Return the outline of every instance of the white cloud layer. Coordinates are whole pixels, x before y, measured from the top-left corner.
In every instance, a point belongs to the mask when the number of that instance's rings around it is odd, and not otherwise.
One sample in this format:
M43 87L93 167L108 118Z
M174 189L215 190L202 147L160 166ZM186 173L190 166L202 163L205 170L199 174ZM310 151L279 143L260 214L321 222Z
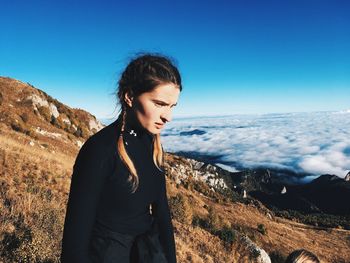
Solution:
M185 118L173 120L163 132L162 140L165 150L172 152L188 152L216 156L222 156L219 161L233 169L240 167L255 167L259 166L286 169L298 172L318 175L328 173L344 177L350 169L350 111L336 112L298 113L255 115L236 115L228 117ZM185 133L193 131L191 136ZM185 135L179 135L184 131Z

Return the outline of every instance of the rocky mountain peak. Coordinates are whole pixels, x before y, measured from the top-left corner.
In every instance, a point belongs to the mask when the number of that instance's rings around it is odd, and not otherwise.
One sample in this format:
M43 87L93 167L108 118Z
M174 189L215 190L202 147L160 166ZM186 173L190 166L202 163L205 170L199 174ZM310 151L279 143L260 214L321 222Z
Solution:
M47 139L52 138L60 140L67 143L72 142L79 147L90 136L105 126L97 120L96 117L81 109L74 109L60 102L41 90L28 83L25 83L18 80L6 77L0 77L0 120L4 128L25 134L33 139Z

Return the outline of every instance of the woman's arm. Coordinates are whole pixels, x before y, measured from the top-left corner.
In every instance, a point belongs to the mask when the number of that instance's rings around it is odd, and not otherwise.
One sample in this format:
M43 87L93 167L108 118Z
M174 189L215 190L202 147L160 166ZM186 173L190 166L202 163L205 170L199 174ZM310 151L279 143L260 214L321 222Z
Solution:
M165 176L163 173L161 176L161 189L160 194L158 199L152 206L152 214L156 217L159 224L160 241L164 250L167 259L169 263L176 263L176 253L174 236L170 213L167 199L166 190L166 181Z
M88 255L88 250L90 238L95 219L99 197L104 183L104 165L103 156L98 149L99 148L98 143L91 138L89 138L82 147L76 159L73 170L65 220L62 243L61 263L77 262L82 263L89 262Z

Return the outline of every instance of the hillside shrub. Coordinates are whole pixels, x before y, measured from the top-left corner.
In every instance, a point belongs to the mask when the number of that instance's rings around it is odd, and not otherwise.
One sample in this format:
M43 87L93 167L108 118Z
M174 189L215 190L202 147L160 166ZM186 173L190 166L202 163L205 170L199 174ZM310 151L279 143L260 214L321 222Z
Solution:
M29 132L28 129L28 128L24 123L19 121L20 122L12 122L11 124L11 128L15 131L20 132L25 134Z
M236 233L232 228L225 226L224 227L218 230L217 230L215 234L223 241L224 241L225 245L231 246L236 240Z
M24 123L27 123L29 118L27 113L22 113L20 116Z
M84 126L82 128L82 138L86 139L90 136L90 132L89 129Z
M3 101L3 96L1 92L0 93L0 107L2 105Z
M205 218L201 218L200 216L196 215L194 215L192 220L192 224L193 226L197 226L204 229L208 229L209 228L209 224L207 219Z
M51 113L48 107L44 106L40 106L38 109L38 110L40 114L46 121L51 122Z
M74 125L76 127L80 126L80 122L79 122L76 120L74 115L73 114L72 112L71 115L67 114L67 117L70 119L72 127Z
M11 123L11 128L15 131L20 132L33 138L37 138L37 136L35 132L32 127L28 125L23 122L19 121L20 122L15 122Z
M193 215L192 209L186 196L182 195L178 193L176 196L170 198L169 200L169 204L171 212L172 217L182 223L189 224L191 224Z
M85 139L89 137L90 134L88 129L86 127L82 126L78 126L76 132L75 130L74 135L77 137L81 137Z
M231 249L232 245L236 240L237 239L236 232L236 231L227 224L223 224L223 219L215 214L213 209L211 207L209 215L205 218L202 218L197 215L193 216L192 224L193 226L197 226L206 230L212 234L220 238L224 243L226 249Z
M193 182L193 189L194 189L199 192L207 196L210 195L210 189L207 184L201 181L197 180L198 181Z
M57 110L60 114L61 116L61 114L65 114L69 112L69 109L66 107L68 106L66 106L56 99L52 98L50 99L51 103L52 103L56 106Z
M257 241L256 232L250 231L248 229L246 236L247 234L247 236L251 241L256 242Z
M75 136L76 137L77 137L75 133L77 131L71 126L67 127L65 127L64 130L68 133L69 133Z
M20 122L15 122L11 123L11 128L15 131L24 133L25 129L25 126Z
M66 128L68 125L62 121L62 118L60 116L57 118L52 115L51 118L51 119L50 123L56 127L62 129Z
M255 248L251 250L250 253L250 254L253 259L257 259L260 255L260 251L257 249Z
M214 232L220 228L221 224L219 216L213 208L212 206L209 206L208 213L208 225L211 231Z
M61 103L57 101L56 103L55 101L55 104L59 113L61 114L65 114L69 112L68 111L66 107L67 106L65 106Z
M257 229L261 234L266 235L267 234L267 230L264 224L258 224Z
M69 133L67 135L68 139L72 141L75 140L75 136Z
M34 139L38 139L37 133L34 131L32 127L30 127L30 129L26 132L26 136L27 135L32 138Z
M192 180L188 179L186 180L184 180L183 183L184 188L188 190L193 191L193 184Z
M51 118L50 123L55 126L59 128L61 128L59 125L56 117L52 115Z
M29 85L31 87L36 89L35 86L28 82L27 81L27 85Z
M78 137L82 137L82 129L79 127L77 127L77 129L74 133L75 136Z
M33 111L36 116L39 116L40 114L38 110L36 109L33 110Z

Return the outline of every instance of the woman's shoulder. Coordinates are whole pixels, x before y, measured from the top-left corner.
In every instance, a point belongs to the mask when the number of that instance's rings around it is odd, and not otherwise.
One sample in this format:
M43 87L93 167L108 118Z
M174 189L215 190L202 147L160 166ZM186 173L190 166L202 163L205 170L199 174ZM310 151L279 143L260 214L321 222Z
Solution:
M82 150L92 150L96 152L102 152L106 153L106 151L114 149L120 132L120 129L118 128L119 124L118 119L110 124L104 127L96 133L92 135L86 140L81 149Z

